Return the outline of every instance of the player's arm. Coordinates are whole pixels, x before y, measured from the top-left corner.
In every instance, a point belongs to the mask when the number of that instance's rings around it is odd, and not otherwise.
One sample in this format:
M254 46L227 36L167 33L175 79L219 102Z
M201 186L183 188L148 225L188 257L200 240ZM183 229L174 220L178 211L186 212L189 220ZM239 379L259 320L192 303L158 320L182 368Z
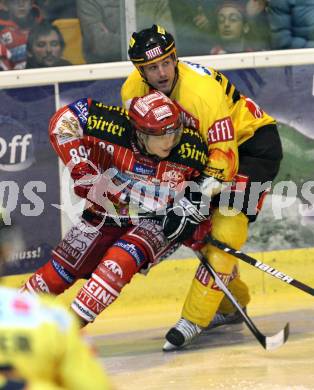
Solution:
M213 186L219 188L218 182L228 182L232 181L238 170L239 161L238 160L238 147L233 122L230 116L229 112L222 88L215 82L216 86L213 90L215 94L212 99L216 98L214 106L210 106L203 103L203 108L204 123L202 127L203 137L208 141L208 161L207 165L202 173L206 181L204 179L203 190L208 196L214 195L210 192L206 192L206 187L209 191ZM211 115L206 113L213 113Z
M232 82L221 72L213 68L209 68L211 75L221 86L222 87L226 97L229 108L233 106L239 99L240 101L241 94L240 92Z
M84 134L84 129L87 122L90 100L83 98L58 110L52 117L49 124L49 135L52 146L62 161L68 168L75 183L74 191L79 196L85 198L91 187L97 179L98 175L97 167L89 160L89 151L87 138Z

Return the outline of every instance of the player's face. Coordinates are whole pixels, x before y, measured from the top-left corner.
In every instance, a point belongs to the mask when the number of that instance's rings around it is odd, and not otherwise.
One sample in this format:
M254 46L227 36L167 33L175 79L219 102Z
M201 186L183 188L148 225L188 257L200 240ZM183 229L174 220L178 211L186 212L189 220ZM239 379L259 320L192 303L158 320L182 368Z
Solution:
M175 132L174 133L162 135L160 136L148 136L147 139L146 144L146 148L147 152L153 155L155 155L162 159L167 158L171 152L171 151L178 141L178 134L179 133Z
M243 33L244 23L243 16L237 9L230 6L231 7L225 7L220 10L218 14L218 29L221 39L228 41L237 39L242 37Z
M151 64L145 65L143 67L143 71L147 81L151 86L160 91L168 95L171 91L175 77L176 61L170 55L169 57Z
M56 65L62 54L62 48L57 34L55 31L51 31L49 34L40 36L38 38L34 43L32 49L32 53L35 59L38 64L44 67L48 67Z

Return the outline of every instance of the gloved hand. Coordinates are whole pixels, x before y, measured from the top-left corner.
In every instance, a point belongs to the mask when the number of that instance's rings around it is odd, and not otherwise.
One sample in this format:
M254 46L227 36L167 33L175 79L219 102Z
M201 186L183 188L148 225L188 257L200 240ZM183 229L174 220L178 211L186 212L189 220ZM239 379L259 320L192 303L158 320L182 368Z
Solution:
M96 167L89 162L81 162L75 165L74 165L71 171L71 176L74 181L74 191L76 195L82 198L86 198L92 186L96 183L99 178L100 174Z
M167 208L166 213L162 221L163 231L166 237L169 241L182 242L191 237L199 224L206 219L209 214L210 206L208 198L203 196L199 191L191 191L189 187L184 190L184 197L182 193L177 196L171 206Z
M209 234L211 230L212 224L211 219L210 217L200 223L196 228L191 238L189 238L183 242L184 245L194 250L200 250L207 244L204 241L205 236Z
M210 198L212 198L218 194L225 188L227 187L228 183L225 183L218 180L213 177L202 174L198 182L200 187L200 190L202 193Z

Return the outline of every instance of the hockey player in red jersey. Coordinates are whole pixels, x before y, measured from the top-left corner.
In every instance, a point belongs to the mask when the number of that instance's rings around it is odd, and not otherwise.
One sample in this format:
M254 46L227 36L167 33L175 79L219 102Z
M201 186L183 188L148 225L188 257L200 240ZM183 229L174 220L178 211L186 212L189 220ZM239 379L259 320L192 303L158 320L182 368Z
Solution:
M198 132L182 126L180 113L176 105L162 93L157 91L132 100L128 115L123 108L104 104L87 98L81 99L57 111L50 121L49 133L51 142L56 152L67 166L74 181L74 191L81 197L86 198L87 202L80 222L73 226L53 251L51 259L34 273L24 285L22 290L34 293L60 294L81 278L87 278L86 282L78 293L71 306L83 324L89 323L118 297L123 287L130 282L134 274L158 262L174 246L174 241L167 240L163 229L173 229L166 235L182 241L193 232L195 225L206 218L199 212L199 199L195 201L192 190L184 189L186 182L195 180L207 164L208 149ZM162 224L156 213L165 213L176 194L182 190L185 195L177 206L182 210L189 209L183 224L181 214L178 227L174 229L174 223L168 224L168 215L173 215L172 208L166 215Z

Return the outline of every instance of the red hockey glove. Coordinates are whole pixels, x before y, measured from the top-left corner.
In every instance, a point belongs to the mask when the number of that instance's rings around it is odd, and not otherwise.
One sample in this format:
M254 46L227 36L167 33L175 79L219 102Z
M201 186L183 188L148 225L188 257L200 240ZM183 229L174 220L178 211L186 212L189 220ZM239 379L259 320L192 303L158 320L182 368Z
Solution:
M199 224L195 230L191 238L188 239L183 242L184 245L194 250L200 250L207 244L203 242L203 241L206 235L210 233L212 225L211 220L211 218L209 218Z
M76 195L82 198L86 198L90 190L97 181L99 177L99 173L90 163L86 162L81 162L73 167L71 171L71 176L74 181L74 191Z

